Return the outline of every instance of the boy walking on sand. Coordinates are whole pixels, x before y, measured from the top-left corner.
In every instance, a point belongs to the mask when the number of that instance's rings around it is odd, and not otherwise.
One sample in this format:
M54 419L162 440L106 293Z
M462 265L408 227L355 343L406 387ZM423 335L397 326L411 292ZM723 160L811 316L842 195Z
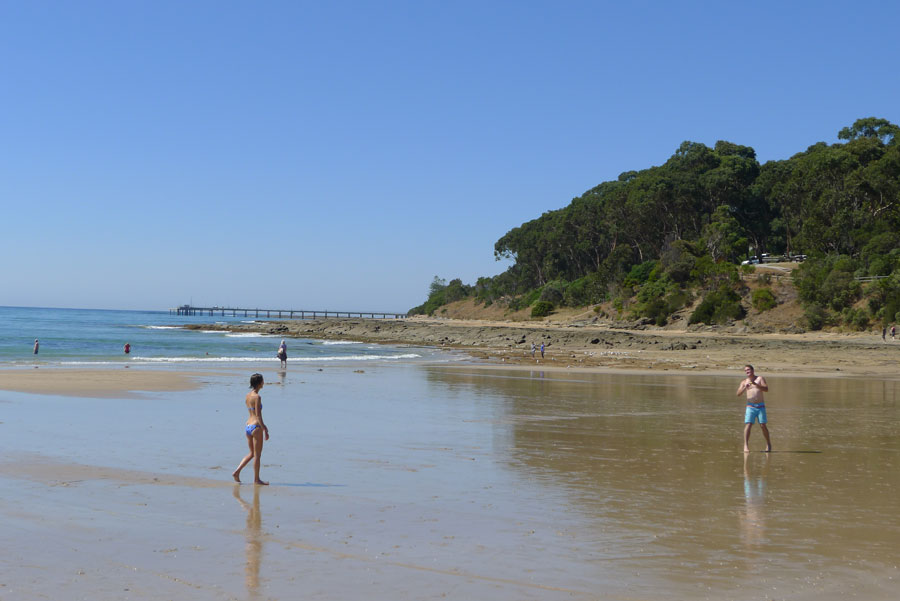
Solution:
M744 369L746 377L741 383L737 391L737 396L747 393L747 402L745 414L744 441L744 453L750 452L749 445L749 438L753 423L758 420L767 444L765 451L770 453L772 447L768 430L764 394L769 389L764 377L755 375L753 366L748 364Z

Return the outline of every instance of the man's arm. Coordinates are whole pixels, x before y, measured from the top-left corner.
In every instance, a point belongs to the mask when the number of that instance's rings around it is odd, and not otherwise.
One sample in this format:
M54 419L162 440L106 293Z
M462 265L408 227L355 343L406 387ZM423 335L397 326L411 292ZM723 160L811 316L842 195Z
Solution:
M765 379L764 378L760 376L757 380L755 384L760 390L764 392L768 392L768 386Z
M737 391L736 396L739 396L743 394L748 385L750 379L746 379L741 382Z

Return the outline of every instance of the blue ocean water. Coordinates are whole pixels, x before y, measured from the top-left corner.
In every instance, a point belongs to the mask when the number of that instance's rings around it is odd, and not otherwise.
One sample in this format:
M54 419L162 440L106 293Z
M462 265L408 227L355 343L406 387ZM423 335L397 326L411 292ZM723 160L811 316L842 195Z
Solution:
M184 324L247 323L254 320L244 317L177 316L164 311L131 311L18 307L0 307L0 366L45 364L51 365L157 364L264 362L278 363L275 354L281 338L262 334L234 333L182 329ZM425 349L366 344L349 341L323 341L304 339L287 339L289 361L310 362L392 360L414 360L428 356L432 353ZM35 339L40 341L38 356L32 353ZM122 349L126 343L131 344L131 353L127 356Z

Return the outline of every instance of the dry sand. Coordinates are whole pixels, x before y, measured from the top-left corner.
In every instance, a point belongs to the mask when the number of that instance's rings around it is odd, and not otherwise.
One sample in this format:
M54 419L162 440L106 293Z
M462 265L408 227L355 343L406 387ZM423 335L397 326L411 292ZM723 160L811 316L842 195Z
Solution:
M604 371L626 369L678 372L731 372L750 362L760 372L827 376L871 376L881 378L894 378L900 351L900 342L883 341L874 333L848 334L818 333L748 333L739 329L698 328L690 330L656 329L624 329L607 325L578 323L560 324L438 319L434 318L412 318L403 320L336 319L195 327L236 331L253 331L283 336L429 346L463 351L480 360L499 365L539 366L543 369L600 369ZM545 345L545 358L541 359L539 350L531 357L531 342Z

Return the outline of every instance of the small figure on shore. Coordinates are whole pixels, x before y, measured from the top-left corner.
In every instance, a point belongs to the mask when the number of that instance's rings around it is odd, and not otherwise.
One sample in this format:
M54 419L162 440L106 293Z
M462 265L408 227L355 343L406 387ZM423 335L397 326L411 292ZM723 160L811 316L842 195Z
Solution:
M749 445L749 438L753 423L758 421L767 443L765 452L771 452L772 447L769 432L767 426L767 419L764 396L764 392L768 392L768 385L763 377L755 375L753 366L748 364L743 368L747 377L741 382L736 395L740 396L746 392L746 402L744 437L744 453L750 452Z
M892 324L891 328L890 329L890 334L892 341L894 341L896 332L896 326Z
M124 353L127 354L125 355L130 354L131 348L131 347L130 343L125 343L124 348Z
M264 385L264 380L262 374L256 373L250 377L250 385L251 391L246 394L245 403L250 414L245 427L245 434L250 452L243 458L233 474L234 482L240 482L240 472L250 461L254 459L254 484L261 485L268 485L268 483L261 480L260 475L261 457L264 441L269 439L269 431L263 420L261 397L258 393Z
M36 338L34 342L33 353L34 355L38 355L39 351L39 340L37 339Z
M882 328L882 338L883 342L886 342L886 326Z
M282 340L277 353L277 357L280 360L282 369L286 369L287 359L287 355L286 344L285 340Z
M541 357L544 358L545 352L545 345L542 341L540 348Z
M533 341L531 344L531 353L533 359L535 356L536 349L536 345Z

